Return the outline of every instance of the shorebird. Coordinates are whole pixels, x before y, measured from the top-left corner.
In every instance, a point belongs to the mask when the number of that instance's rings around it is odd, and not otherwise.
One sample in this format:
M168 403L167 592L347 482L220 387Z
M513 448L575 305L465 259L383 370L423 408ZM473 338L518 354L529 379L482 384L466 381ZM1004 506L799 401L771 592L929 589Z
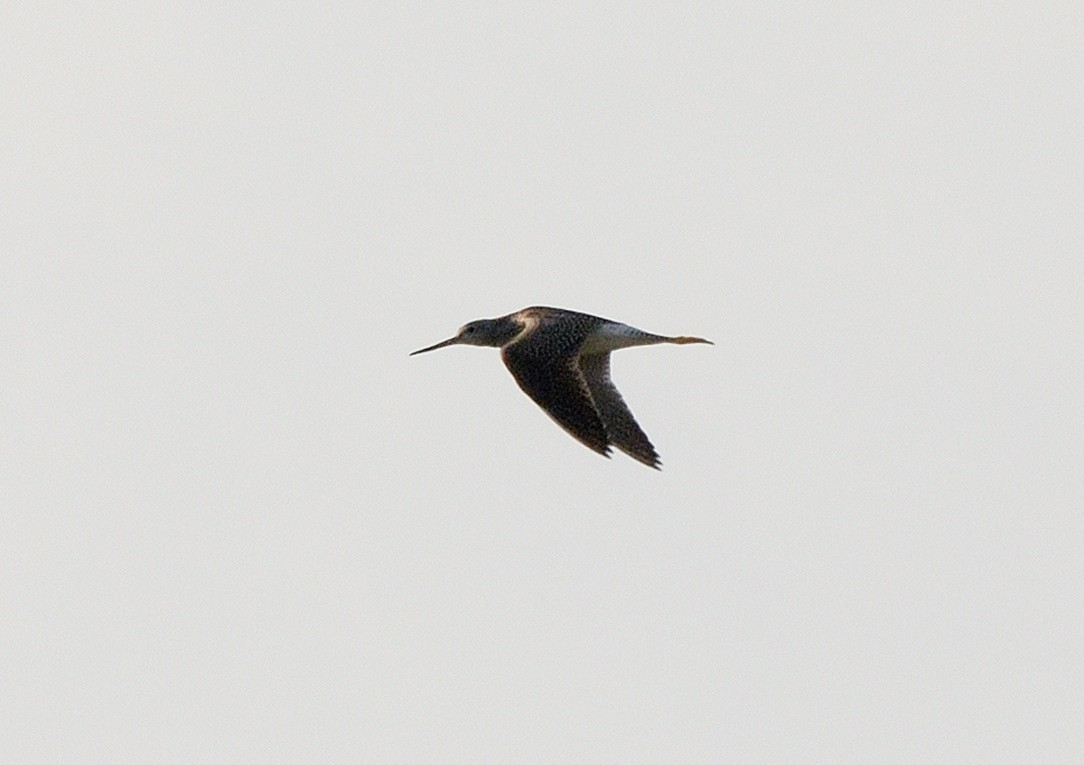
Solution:
M415 355L457 344L499 347L503 361L522 390L568 433L590 449L609 458L612 446L650 467L660 469L659 455L637 422L610 378L610 352L628 347L669 343L673 344L712 343L700 337L655 335L619 322L569 310L545 307L530 307L502 317L472 321L460 328L454 337L410 354Z

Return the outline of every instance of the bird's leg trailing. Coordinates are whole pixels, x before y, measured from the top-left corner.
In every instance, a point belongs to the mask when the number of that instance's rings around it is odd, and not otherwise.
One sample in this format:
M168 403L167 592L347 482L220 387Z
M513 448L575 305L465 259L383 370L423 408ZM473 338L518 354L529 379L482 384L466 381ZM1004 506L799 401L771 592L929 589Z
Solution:
M675 337L667 338L667 342L684 345L685 344L703 343L706 344L715 344L711 341L700 337L684 336L677 336Z
M676 344L705 343L714 344L707 340L699 337L683 336L670 337L647 332L618 322L605 322L591 333L584 341L580 349L580 353L586 355L609 352L631 347L671 343Z

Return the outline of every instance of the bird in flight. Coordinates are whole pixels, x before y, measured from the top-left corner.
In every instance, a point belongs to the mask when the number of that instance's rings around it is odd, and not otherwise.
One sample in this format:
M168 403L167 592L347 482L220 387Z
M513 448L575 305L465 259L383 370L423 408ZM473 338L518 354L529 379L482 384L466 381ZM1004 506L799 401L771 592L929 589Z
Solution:
M610 352L628 347L669 343L674 344L713 343L700 337L655 335L616 321L568 310L546 307L530 307L502 317L472 321L460 328L454 337L414 352L410 356L457 344L499 347L503 361L522 390L567 432L590 449L609 458L612 446L650 467L660 469L659 455L637 422L610 378Z

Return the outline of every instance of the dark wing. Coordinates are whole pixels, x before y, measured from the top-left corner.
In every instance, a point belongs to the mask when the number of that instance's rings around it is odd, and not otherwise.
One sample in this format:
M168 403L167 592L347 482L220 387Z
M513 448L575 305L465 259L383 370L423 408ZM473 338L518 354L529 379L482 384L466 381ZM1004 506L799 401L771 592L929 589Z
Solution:
M611 454L606 430L596 411L574 355L551 356L532 352L531 342L518 341L502 348L502 359L521 389L545 411L548 415L571 435L589 448L607 457Z
M600 353L580 357L579 362L583 379L590 393L596 410L613 445L633 458L655 469L660 469L660 458L644 431L640 428L619 392L610 379L610 353Z

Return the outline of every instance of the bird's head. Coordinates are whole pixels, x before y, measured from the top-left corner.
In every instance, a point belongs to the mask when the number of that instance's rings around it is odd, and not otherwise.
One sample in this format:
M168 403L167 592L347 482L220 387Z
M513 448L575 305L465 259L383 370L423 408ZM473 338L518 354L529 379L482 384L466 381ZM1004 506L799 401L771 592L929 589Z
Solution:
M469 322L460 328L454 337L431 346L412 352L410 356L453 345L462 344L480 346L499 347L504 345L517 335L523 326L508 317L504 317L496 319L482 319Z

